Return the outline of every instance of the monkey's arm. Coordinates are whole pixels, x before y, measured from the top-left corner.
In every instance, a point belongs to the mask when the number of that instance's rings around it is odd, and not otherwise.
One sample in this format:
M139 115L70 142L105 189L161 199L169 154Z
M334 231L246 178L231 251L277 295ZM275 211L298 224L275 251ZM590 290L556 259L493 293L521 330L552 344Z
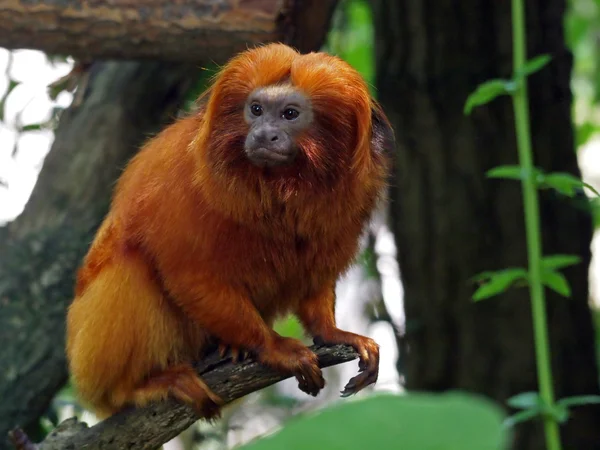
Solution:
M297 312L299 318L306 329L315 339L315 344L349 344L360 354L359 374L351 379L345 387L341 395L345 397L356 393L365 387L377 381L379 365L379 347L373 339L343 330L337 328L335 320L335 284L331 283L316 295L302 301Z
M251 301L235 289L219 282L217 278L194 275L188 272L180 274L174 277L171 290L175 301L190 318L198 323L211 335L233 348L244 349L256 355L258 361L283 373L293 374L299 380L299 388L310 395L316 395L324 386L324 380L315 354L297 339L283 337L268 327Z

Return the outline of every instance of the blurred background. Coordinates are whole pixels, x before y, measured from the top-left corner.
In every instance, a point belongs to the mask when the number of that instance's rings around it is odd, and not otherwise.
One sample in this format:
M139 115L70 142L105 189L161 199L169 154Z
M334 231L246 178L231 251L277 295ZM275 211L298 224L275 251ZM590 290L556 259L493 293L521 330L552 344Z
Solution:
M396 130L399 155L388 198L380 205L363 237L357 263L337 284L337 318L340 328L373 337L382 346L379 382L361 397L383 392L404 395L406 390L438 392L460 390L484 395L508 413L505 400L516 393L537 389L527 291L521 288L480 304L472 302L473 278L479 272L526 264L520 187L484 179L485 169L517 161L510 102L505 98L466 117L461 110L468 94L483 80L510 75L510 11L507 5L484 6L482 2L442 2L342 0L337 3L321 49L345 59L363 75L386 110ZM21 304L28 301L26 316L61 314L41 298L57 276L47 262L60 256L67 245L26 236L42 222L31 218L19 223L24 209L44 206L43 191L34 205L27 204L42 170L57 181L69 177L72 169L44 165L63 115L80 91L48 86L72 72L75 59L34 50L0 48L0 223L4 227L0 239L0 311L17 321L9 301L1 302L22 285ZM528 3L531 54L550 53L554 59L545 73L531 78L531 104L536 162L541 166L582 175L583 180L600 191L600 0L571 0ZM571 199L551 194L542 197L543 238L549 252L579 254L582 264L565 272L572 288L572 299L548 297L552 354L558 395L598 394L597 362L600 348L600 240L595 230L600 223L600 205L590 190ZM357 370L356 361L325 370L327 389L314 400L299 391L293 378L251 395L228 409L223 419L215 424L198 424L166 445L165 449L230 449L277 430L293 417L339 402L339 392ZM40 438L63 419L76 415L91 424L96 419L80 406L70 385L57 375L52 383L56 392L27 430ZM600 449L600 414L594 406L576 413L564 430L569 448ZM532 423L512 431L511 446L523 449L543 449L540 424ZM173 116L189 109L217 65L206 63ZM78 214L78 208L69 210L67 193L63 199L52 199L51 212L64 207L66 216L47 220L48 225L68 226L67 214ZM279 333L302 338L302 329L293 317L277 323ZM35 343L25 349L23 342L43 340L45 335L24 330L19 336L21 352L35 352ZM51 338L49 354L60 353L63 341ZM18 274L24 259L31 273L25 277ZM60 279L61 291L68 291L69 277ZM80 245L73 255L82 255L86 246ZM7 350L4 363L15 357ZM5 392L15 387L5 381Z

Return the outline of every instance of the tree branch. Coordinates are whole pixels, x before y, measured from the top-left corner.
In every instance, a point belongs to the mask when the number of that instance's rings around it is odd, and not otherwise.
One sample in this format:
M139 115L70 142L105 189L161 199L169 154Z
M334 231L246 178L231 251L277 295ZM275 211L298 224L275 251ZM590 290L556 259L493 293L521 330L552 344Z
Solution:
M68 54L80 59L137 59L148 58L186 62L212 61L223 62L233 54L262 42L281 41L294 44L302 51L309 51L319 47L327 30L327 24L337 0L178 0L123 0L119 1L99 0L76 1L18 0L0 0L0 46L11 48L34 48L55 54Z
M92 450L110 449L114 450L135 448L141 450L158 448L194 423L199 419L190 407L174 400L170 399L164 402L152 404L144 408L125 410L90 428L74 419L69 419L58 426L37 448L41 450L62 450L70 448ZM281 381L289 377L255 362L246 362L233 365L229 359L221 359L216 352L197 365L198 372L209 387L227 403ZM358 355L350 346L336 345L334 346L315 346L311 347L318 357L320 367L327 367L356 359ZM22 433L16 432L22 439Z

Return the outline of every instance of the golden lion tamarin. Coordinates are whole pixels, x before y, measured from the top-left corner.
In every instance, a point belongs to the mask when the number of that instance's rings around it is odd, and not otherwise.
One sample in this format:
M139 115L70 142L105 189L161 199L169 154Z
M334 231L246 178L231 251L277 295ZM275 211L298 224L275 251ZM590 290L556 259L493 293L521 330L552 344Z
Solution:
M343 394L355 393L378 379L379 348L372 339L337 329L334 316L335 282L356 257L359 235L384 186L389 166L386 151L393 147L393 134L388 121L359 74L341 59L321 53L301 54L282 44L271 44L239 54L220 71L197 112L172 124L146 144L124 171L115 189L112 205L81 267L67 321L67 351L71 375L82 399L102 417L110 415L129 404L139 405L171 395L194 406L204 418L216 415L222 402L195 373L191 365L215 345L249 353L265 365L297 377L300 390L315 396L325 384L314 353L298 340L280 336L271 328L275 319L290 312L296 314L308 332L323 343L349 343L360 353L360 373L349 382Z

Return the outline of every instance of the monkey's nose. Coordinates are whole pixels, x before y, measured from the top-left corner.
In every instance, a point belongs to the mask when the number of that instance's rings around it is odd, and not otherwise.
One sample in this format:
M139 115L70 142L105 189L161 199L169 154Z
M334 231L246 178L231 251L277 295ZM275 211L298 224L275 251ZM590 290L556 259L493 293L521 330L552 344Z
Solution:
M261 130L253 134L254 139L256 143L262 145L266 144L270 142L272 143L276 142L280 140L280 136L278 130Z

